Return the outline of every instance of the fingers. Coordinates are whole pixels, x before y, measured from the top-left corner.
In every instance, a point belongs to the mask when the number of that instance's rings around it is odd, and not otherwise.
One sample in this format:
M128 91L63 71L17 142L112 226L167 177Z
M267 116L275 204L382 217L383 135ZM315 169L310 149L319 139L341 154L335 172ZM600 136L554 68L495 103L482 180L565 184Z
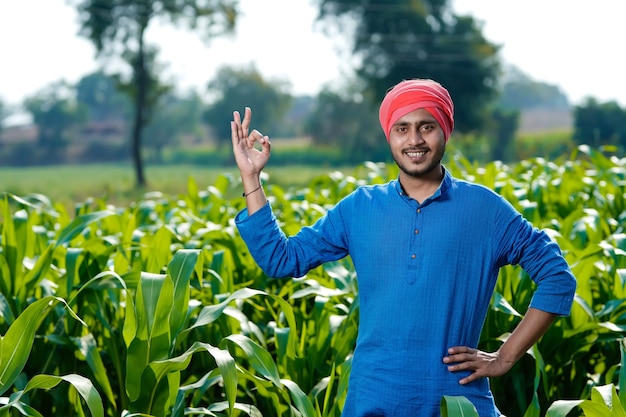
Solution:
M499 357L497 352L493 353L484 352L477 349L464 346L457 346L448 349L448 355L443 358L443 363L448 364L447 369L452 372L463 371L472 371L469 375L459 380L459 384L465 384L484 377L499 376L505 373L508 369L498 359Z
M241 125L243 137L247 137L249 132L249 128L252 114L251 115L251 110L249 107L245 107L243 120L241 123Z
M465 346L456 346L448 349L448 355L443 358L444 363L448 363L463 362L470 360L475 359L479 350Z

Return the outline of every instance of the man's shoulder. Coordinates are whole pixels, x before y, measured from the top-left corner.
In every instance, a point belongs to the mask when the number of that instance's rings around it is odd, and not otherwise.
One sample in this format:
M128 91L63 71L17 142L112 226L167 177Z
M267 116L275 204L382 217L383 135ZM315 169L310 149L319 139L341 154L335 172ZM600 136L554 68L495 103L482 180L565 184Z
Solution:
M483 184L469 180L452 177L450 182L449 193L460 197L462 197L466 200L475 201L485 205L496 207L508 206L508 204L504 197L495 190Z
M356 188L352 194L357 197L369 197L382 196L389 195L395 193L397 194L397 180L392 180L386 183L376 184L372 184L362 185Z
M398 195L396 184L397 180L393 180L386 183L376 184L366 184L358 186L355 190L340 200L338 205L348 206L349 205L357 205L362 208L369 202L378 202L389 198L394 195Z

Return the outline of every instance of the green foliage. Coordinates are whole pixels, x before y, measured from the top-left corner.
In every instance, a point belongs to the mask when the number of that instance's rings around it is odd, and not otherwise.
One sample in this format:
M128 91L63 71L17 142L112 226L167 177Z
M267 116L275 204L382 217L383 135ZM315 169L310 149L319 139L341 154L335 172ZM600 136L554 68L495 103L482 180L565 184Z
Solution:
M93 43L98 55L103 55L109 58L120 58L128 64L130 76L117 73L118 86L129 95L134 106L134 112L132 132L132 156L135 168L137 186L141 187L146 184L141 153L142 131L152 117L154 108L161 96L167 92L168 87L161 83L158 76L158 48L147 44L145 34L151 22L159 19L176 23L183 23L190 28L202 27L209 38L216 35L232 32L236 21L236 0L216 0L199 3L194 0L128 0L124 1L104 0L73 0L79 12L81 33Z
M508 110L541 109L569 109L570 106L567 97L558 86L532 80L529 76L525 74L515 66L510 66L506 68L500 96L496 102L497 106Z
M305 131L309 134L316 145L323 147L339 148L350 151L343 153L342 159L346 162L355 164L365 160L381 161L388 158L389 152L388 146L378 120L377 106L365 97L356 93L343 95L325 89L319 93L313 110L307 120Z
M621 109L617 102L612 101L604 103L600 103L594 99L590 98L583 104L575 107L574 112L574 132L573 139L579 144L586 144L595 148L605 145L611 145L619 147L623 151L626 147L626 109Z
M214 416L287 416L338 417L344 402L357 331L359 302L357 279L349 259L320 266L299 279L270 280L255 264L231 221L244 204L238 192L240 185L232 176L221 176L204 189L189 179L186 194L148 193L124 207L93 199L76 204L72 213L43 196L5 194L0 203L0 308L2 413L17 412L28 415L179 416L200 414ZM614 412L626 392L621 387L626 384L623 345L626 305L625 161L582 146L558 164L537 158L511 166L496 162L480 166L453 152L445 166L456 176L479 182L501 193L535 225L545 229L559 243L579 282L572 315L559 318L546 334L508 374L491 382L497 405L509 417L573 412L599 409L611 398ZM267 178L266 188L286 233L292 233L320 217L329 207L360 185L384 182L398 175L397 166L367 162L350 174L338 171L317 176L301 187L282 187ZM496 350L520 320L532 297L534 283L518 267L502 269L480 341L482 349ZM472 405L462 397L442 397L441 414L449 416L472 415Z
M444 395L442 399L441 406L441 416L444 417L453 416L457 416L478 417L478 414L473 404L465 397L449 396Z
M70 129L87 119L86 109L75 101L68 86L63 82L57 82L38 93L34 96L27 99L24 104L25 108L33 116L33 122L37 125L39 130L38 137L38 143L42 149L52 154L48 157L56 157L64 148L68 142Z
M589 398L577 400L559 400L554 402L547 410L546 417L566 417L571 414L572 410L579 409L586 416L601 417L622 416L626 416L626 390L624 386L626 383L626 353L623 339L620 343L621 358L621 362L619 366L619 379L618 386L612 383L593 387Z
M455 102L455 124L458 131L465 133L481 129L487 108L496 94L500 65L497 57L498 47L485 39L478 24L471 16L455 16L450 7L451 2L444 0L389 0L385 2L366 2L351 0L320 0L320 19L327 24L335 24L334 29L341 33L345 33L345 27L355 27L354 32L348 32L348 41L359 60L356 72L377 102L383 97L388 88L405 79L418 78L431 78L438 81L448 89ZM346 19L349 25L342 25Z
M216 76L209 84L208 88L217 98L204 113L204 121L213 129L215 139L220 143L229 144L231 139L230 121L232 120L234 110L238 110L243 118L244 110L243 106L250 107L253 111L254 128L265 134L273 134L271 130L272 124L282 119L291 104L292 98L288 91L291 86L284 80L265 81L256 66L252 65L247 68L237 69L230 67L221 67Z
M85 106L89 111L90 120L97 121L124 120L130 119L132 105L128 97L123 94L119 91L114 77L108 76L102 71L97 71L86 75L81 78L76 85L76 100Z

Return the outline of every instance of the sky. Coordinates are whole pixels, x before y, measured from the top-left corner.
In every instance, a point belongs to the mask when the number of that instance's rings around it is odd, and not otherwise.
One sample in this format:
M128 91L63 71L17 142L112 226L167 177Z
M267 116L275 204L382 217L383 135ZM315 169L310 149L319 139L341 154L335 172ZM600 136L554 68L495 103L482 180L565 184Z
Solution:
M622 44L626 37L626 0L596 0L592 2L580 0L451 0L456 14L469 14L481 23L486 40L501 46L500 55L504 63L515 65L534 80L559 86L574 105L590 96L602 101L614 100L626 108L626 47ZM208 43L204 43L200 35L170 26L151 27L147 35L148 41L157 43L161 50L160 60L166 64L166 76L182 89L193 88L202 93L221 65L242 65L254 63L264 77L290 80L293 94L316 94L324 84L339 81L349 70L347 62L340 53L340 38L326 36L315 23L317 10L309 0L240 0L241 14L236 33L232 37L215 39ZM73 83L98 68L94 48L88 40L77 36L78 28L76 10L65 0L0 0L0 100L15 105L54 82L62 80Z

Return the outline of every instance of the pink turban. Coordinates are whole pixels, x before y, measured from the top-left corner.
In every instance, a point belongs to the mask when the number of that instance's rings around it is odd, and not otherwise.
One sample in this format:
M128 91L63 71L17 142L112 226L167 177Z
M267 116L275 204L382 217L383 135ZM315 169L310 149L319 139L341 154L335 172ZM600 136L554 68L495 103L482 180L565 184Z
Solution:
M443 131L446 143L454 127L454 108L452 100L448 92L442 85L435 81L427 79L413 79L403 81L397 84L387 93L382 102L380 107L379 114L380 123L388 142L391 129L394 123L405 115L420 108L424 108L436 119Z

